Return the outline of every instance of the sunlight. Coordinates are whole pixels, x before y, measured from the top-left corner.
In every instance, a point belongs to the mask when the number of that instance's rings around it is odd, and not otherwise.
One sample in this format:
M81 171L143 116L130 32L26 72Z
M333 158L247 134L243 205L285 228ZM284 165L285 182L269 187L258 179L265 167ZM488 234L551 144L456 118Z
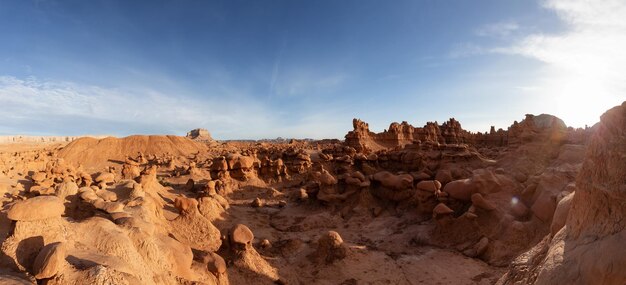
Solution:
M556 92L547 94L558 94L555 99L554 114L563 120L568 126L577 127L592 126L600 120L600 116L608 109L612 107L620 104L620 99L616 96L609 96L610 92L606 87L601 80L597 80L594 78L569 77L553 83L554 87L550 89Z

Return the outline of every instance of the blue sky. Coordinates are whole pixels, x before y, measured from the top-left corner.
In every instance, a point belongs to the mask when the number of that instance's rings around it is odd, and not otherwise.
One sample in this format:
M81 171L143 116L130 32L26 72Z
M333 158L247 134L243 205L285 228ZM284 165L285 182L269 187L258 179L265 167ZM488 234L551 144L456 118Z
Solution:
M626 4L620 0L598 1L575 0L521 1L133 1L0 1L0 134L69 135L94 134L184 134L188 129L206 127L217 139L289 137L340 138L351 129L352 118L357 117L369 122L372 130L381 131L393 121L407 121L417 126L454 117L468 130L487 131L491 125L504 129L527 113L549 113L561 117L569 125L579 127L596 123L603 111L626 100L626 54Z

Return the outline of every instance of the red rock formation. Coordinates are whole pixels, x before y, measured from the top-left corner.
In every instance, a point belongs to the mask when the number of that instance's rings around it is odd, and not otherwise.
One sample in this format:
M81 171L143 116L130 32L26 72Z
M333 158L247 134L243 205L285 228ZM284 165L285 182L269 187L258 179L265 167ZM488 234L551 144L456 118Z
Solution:
M626 284L626 256L622 245L626 239L626 188L624 183L626 174L626 101L620 106L614 107L604 114L590 143L582 169L577 178L576 189L566 223L554 236L548 235L543 241L526 253L517 258L513 263L510 271L499 280L500 284Z
M346 139L345 144L361 152L365 150L375 151L383 149L388 149L405 146L413 143L417 141L447 144L453 144L466 143L471 141L471 134L463 129L458 121L452 118L440 126L435 122L429 122L422 128L415 127L404 121L400 123L395 122L390 124L389 129L379 133L374 133L369 130L368 124L358 119L353 119L353 124L354 130L349 132L345 137Z

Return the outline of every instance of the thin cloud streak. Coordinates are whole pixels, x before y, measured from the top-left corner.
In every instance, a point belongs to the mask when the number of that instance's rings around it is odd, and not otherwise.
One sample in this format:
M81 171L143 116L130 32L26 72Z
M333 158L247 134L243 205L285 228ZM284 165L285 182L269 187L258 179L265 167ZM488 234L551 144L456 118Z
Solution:
M505 37L510 35L519 29L519 25L513 21L507 21L503 22L499 22L482 26L474 31L476 35L484 37Z
M253 128L271 125L274 119L262 104L252 100L231 102L226 95L219 98L204 98L200 100L187 96L164 94L154 90L146 89L123 90L119 89L108 89L65 82L52 82L31 78L24 80L6 76L0 78L0 105L7 107L0 109L0 117L6 122L16 123L48 117L64 117L87 118L121 126L128 124L139 124L180 134L192 128L199 127L214 128L217 134L228 134L228 130L233 129L254 135ZM99 126L93 126L88 130L77 130L86 134L99 134ZM30 130L11 129L11 123L3 131L17 133L27 132ZM118 135L126 135L129 133L121 133ZM65 123L71 124L71 120Z
M53 82L32 77L24 79L4 75L0 79L0 120L7 123L0 126L1 134L97 135L101 134L122 136L137 133L157 133L183 135L190 129L200 127L206 128L218 139L253 139L282 137L311 138L334 138L346 132L351 118L338 121L338 110L317 110L314 106L305 110L287 110L283 112L272 111L271 107L256 101L250 96L238 95L230 97L226 94L202 97L166 94L147 88L119 89L77 84L69 82ZM298 120L293 121L293 111L298 115ZM336 84L330 79L333 82L320 84Z

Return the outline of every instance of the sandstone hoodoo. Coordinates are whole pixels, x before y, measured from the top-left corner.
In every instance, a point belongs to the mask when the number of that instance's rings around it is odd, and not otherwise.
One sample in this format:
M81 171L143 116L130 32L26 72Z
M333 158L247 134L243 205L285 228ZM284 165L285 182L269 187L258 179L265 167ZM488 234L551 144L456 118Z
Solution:
M196 141L207 142L212 142L213 140L208 130L200 128L198 128L192 130L187 133L186 137Z
M624 240L624 169L626 103L607 111L598 125L587 129L569 129L560 119L549 115L527 115L507 128L481 133L467 132L456 119L414 127L407 122L393 123L382 133L371 132L368 124L356 118L344 141L332 140L214 142L206 130L195 129L186 136L132 136L124 138L80 138L51 148L48 143L26 150L0 152L0 188L3 192L0 228L3 255L0 282L56 284L491 284L624 284L626 263L621 245Z

